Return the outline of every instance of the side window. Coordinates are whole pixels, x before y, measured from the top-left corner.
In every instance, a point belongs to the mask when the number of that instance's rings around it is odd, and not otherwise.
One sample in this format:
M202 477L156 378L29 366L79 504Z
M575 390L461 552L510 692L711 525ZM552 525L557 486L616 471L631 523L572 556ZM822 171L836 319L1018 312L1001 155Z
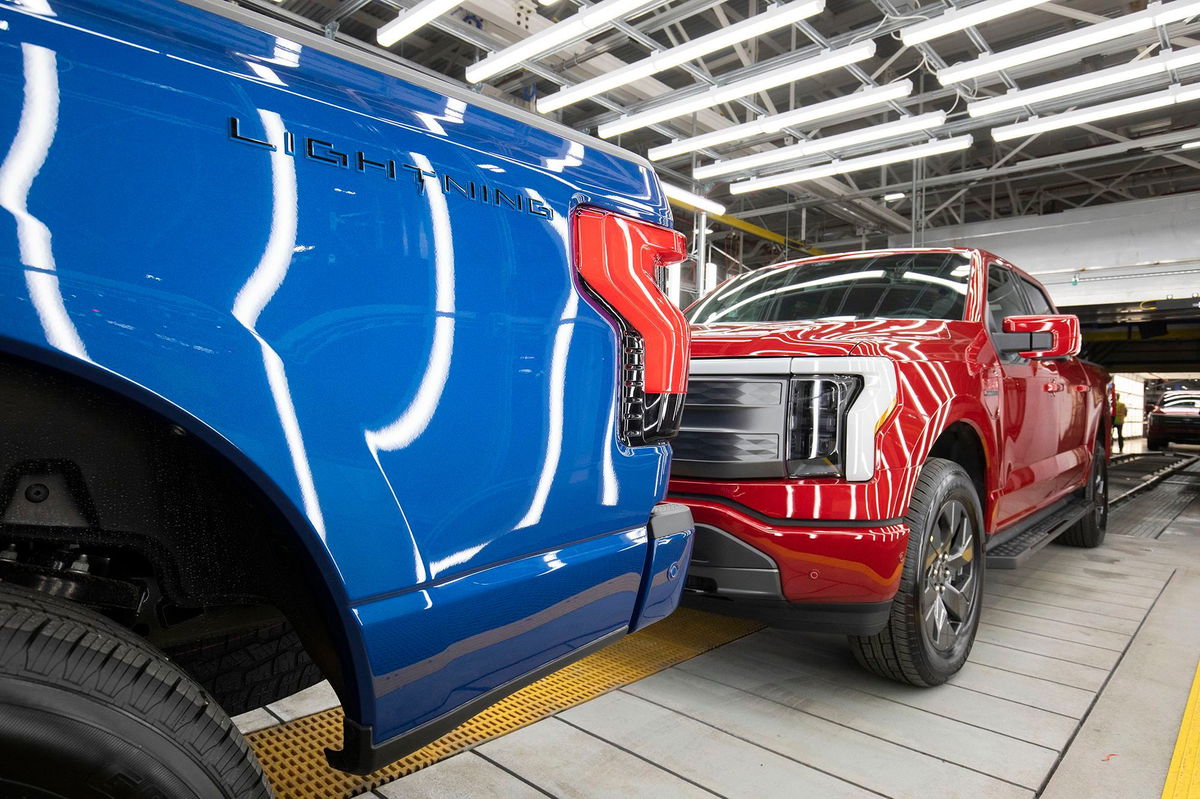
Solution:
M1041 315L1054 314L1055 310L1042 288L1022 278L1020 281L1030 307L1033 314Z
M1022 315L1030 313L1020 281L1009 270L995 264L990 264L988 274L987 303L989 314L990 329L994 332L1000 332L1002 328L1002 321L1006 316Z

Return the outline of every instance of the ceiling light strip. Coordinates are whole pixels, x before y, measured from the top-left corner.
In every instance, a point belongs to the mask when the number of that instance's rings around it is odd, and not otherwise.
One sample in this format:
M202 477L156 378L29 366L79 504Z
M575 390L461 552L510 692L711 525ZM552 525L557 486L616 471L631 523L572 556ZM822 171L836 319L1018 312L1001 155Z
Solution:
M633 114L623 116L602 124L597 128L600 138L610 138L620 134L715 106L864 60L874 55L876 44L872 41L866 41L842 49L826 51L817 56L726 84L712 87L695 95L671 102L663 103Z
M905 135L923 131L931 132L945 124L946 114L943 110L906 118L894 122L867 127L831 136L815 139L753 155L721 161L695 168L693 178L701 180L814 155L874 142L879 143Z
M828 164L767 176L750 179L730 185L730 192L735 195L854 172L968 149L974 141L971 134L942 140L932 140L924 144L897 149L874 155L844 160L836 160Z
M1178 21L1200 13L1200 0L1177 0L1167 4L1156 3L1142 11L1085 27L1006 51L983 55L975 59L937 70L937 78L942 85L951 85L1016 67L1152 29L1156 26Z
M825 0L795 0L727 27L632 63L627 66L565 88L537 100L536 107L539 112L546 113L565 107L730 46L749 40L820 13L825 8Z
M905 78L881 87L866 89L827 101L760 118L751 122L736 125L652 148L648 152L649 160L656 161L747 138L752 136L773 133L794 125L812 127L814 123L843 114L874 107L910 96L913 89L913 83Z
M1179 51L1167 51L1157 56L1053 82L1029 89L1011 90L1002 95L968 103L967 110L970 117L977 118L1013 111L1021 108L1124 83L1182 68L1200 63L1200 45Z
M599 3L582 9L572 16L538 32L508 47L493 53L466 69L465 75L467 82L476 83L508 70L524 61L554 50L595 30L609 25L615 20L655 7L666 4L666 0L604 0Z
M1003 141L1035 135L1059 129L1146 111L1200 99L1200 83L1182 87L1177 86L1158 92L1044 117L1035 117L1019 123L993 128L991 132L994 140Z
M424 0L402 12L394 19L380 27L376 32L377 43L383 47L390 47L442 15L452 10L460 4L461 0Z
M667 197L705 212L716 215L724 215L726 210L725 206L708 199L700 195L669 183L660 181L663 190Z
M902 42L910 47L1045 3L1049 0L985 0L965 7L952 8L937 17L903 28L899 32Z

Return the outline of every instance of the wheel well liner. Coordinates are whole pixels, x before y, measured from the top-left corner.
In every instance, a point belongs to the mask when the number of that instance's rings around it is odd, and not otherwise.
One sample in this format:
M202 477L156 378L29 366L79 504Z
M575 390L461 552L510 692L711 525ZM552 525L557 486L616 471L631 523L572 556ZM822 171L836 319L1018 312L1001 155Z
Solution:
M351 718L362 718L354 653L365 651L349 639L357 633L339 584L325 575L333 566L325 553L311 551L316 537L300 512L274 483L231 443L196 418L149 391L100 368L45 351L24 352L26 346L0 338L0 529L6 537L126 549L146 558L163 598L180 607L197 609L235 605L270 604L294 625L308 652L337 691ZM56 509L51 502L33 524L21 516L19 482L29 472L51 473L61 469L71 496Z
M947 426L938 437L931 448L928 457L936 457L952 461L962 466L969 476L977 491L985 520L989 519L990 505L987 482L988 466L987 454L981 437L972 425L964 421L958 421Z

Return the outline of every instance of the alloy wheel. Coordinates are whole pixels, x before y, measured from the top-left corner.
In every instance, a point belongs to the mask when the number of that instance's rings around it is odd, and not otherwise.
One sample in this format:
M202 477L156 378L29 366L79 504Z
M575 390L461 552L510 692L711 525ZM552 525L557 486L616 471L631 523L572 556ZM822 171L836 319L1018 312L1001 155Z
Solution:
M942 505L930 528L926 547L920 607L924 632L931 645L940 652L953 649L965 625L969 624L976 599L977 566L974 521L964 504L955 498Z

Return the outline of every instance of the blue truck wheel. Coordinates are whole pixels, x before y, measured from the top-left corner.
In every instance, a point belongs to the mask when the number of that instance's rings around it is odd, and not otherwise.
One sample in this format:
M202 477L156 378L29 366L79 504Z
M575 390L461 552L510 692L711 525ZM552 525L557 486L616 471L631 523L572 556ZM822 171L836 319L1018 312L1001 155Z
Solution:
M21 756L0 758L0 794L55 799L99 794L117 799L157 796L185 799L268 799L272 794L250 749L225 712L199 686L149 644L105 618L81 607L18 587L0 584L0 751Z

